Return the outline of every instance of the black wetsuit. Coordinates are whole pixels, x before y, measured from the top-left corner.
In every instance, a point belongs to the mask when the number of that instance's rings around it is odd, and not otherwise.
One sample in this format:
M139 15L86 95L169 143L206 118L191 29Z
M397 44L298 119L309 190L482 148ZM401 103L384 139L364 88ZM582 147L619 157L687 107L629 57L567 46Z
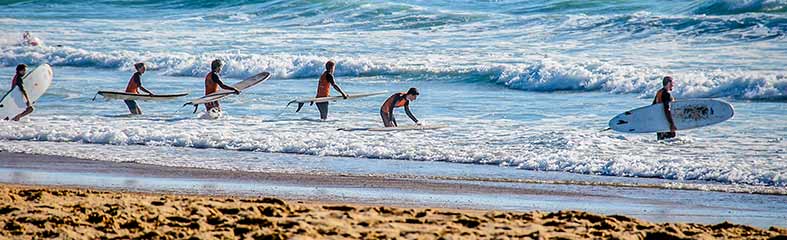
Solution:
M404 107L407 115L410 119L416 123L418 123L418 121L412 113L409 107L410 101L406 99L406 93L396 93L387 99L381 107L380 114L385 127L394 127L398 126L393 113L395 108L400 107Z
M662 103L666 109L667 108L670 107L671 101L672 103L675 99L671 96L670 92L663 88L658 91L654 100L653 103L654 104ZM658 132L657 135L657 140L663 140L672 138L676 137L676 132Z

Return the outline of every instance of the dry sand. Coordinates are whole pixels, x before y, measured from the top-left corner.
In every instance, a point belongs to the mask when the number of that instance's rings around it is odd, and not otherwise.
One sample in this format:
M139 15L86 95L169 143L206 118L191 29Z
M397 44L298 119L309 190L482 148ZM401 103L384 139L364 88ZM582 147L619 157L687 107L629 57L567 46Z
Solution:
M620 215L607 216L578 211L542 212L512 212L447 209L403 208L346 204L312 203L291 203L275 198L254 198L132 193L13 185L0 185L0 238L128 239L133 238L156 239L234 239L239 238L262 239L322 239L329 238L398 239L506 239L523 238L546 239L554 238L571 239L601 238L638 239L705 239L726 238L787 239L787 229L774 227L767 230L749 226L724 223L713 225L672 223L656 224Z

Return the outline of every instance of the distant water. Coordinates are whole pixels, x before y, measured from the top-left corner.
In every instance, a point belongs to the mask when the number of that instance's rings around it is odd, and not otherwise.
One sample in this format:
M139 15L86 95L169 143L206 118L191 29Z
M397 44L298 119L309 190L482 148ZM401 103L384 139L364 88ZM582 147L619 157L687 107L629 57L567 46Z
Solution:
M169 166L191 166L250 171L287 171L285 165L260 167L249 152L294 153L307 166L321 159L308 156L333 156L365 159L368 164L388 164L380 159L406 160L419 167L418 161L501 165L500 173L507 176L517 169L628 177L644 177L767 191L787 192L787 104L787 0L721 1L248 1L171 0L167 1L21 1L0 5L0 79L10 79L15 65L49 63L55 67L55 84L38 105L39 110L25 122L0 124L0 150L67 155L110 161L138 161ZM609 118L627 109L649 104L664 75L676 78L675 96L680 99L713 97L731 101L738 111L734 119L718 126L683 132L677 142L656 142L655 136L601 132ZM123 90L136 61L145 61L150 67L142 82L157 93L185 91L199 97L210 60L216 58L227 61L224 75L230 83L264 70L274 73L274 79L239 96L223 101L227 115L222 121L201 120L176 102L141 102L145 117L127 117L123 102L90 101L97 90ZM325 60L337 60L337 79L348 92L402 91L412 86L421 88L423 95L412 105L416 115L428 123L451 125L447 130L396 133L336 132L335 128L379 126L378 108L385 95L331 105L332 122L320 122L313 106L298 114L282 107L294 97L312 96ZM45 47L21 47L17 42L23 31L30 31L45 41ZM353 173L364 166L347 166L330 171ZM216 155L205 156L204 151L188 149L216 149ZM408 122L405 114L399 113L399 122Z

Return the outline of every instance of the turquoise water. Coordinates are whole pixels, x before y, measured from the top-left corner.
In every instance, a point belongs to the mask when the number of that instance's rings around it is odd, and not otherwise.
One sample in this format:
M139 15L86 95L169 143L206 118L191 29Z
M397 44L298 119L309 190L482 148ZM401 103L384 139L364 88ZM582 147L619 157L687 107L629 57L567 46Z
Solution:
M615 182L619 178L653 178L702 190L786 193L787 79L784 71L787 61L787 2L765 1L542 1L394 1L21 1L0 7L0 79L10 79L15 65L50 63L56 72L52 88L38 103L38 111L23 122L0 124L0 150L51 154L109 161L129 161L171 166L185 166L252 171L322 171L355 174L406 174L409 168L419 168L419 175L454 176L451 168L463 169L462 177L529 178L532 171L548 171L547 180L568 172L610 179L592 177L594 182ZM716 126L681 132L677 141L657 142L655 136L600 132L614 114L649 103L665 74L676 78L675 96L680 99L714 97L731 102L737 111L734 119ZM347 92L400 91L417 86L423 93L412 106L416 115L427 124L445 124L451 127L435 131L384 133L335 131L341 127L379 127L379 107L386 95L332 104L330 121L320 122L315 108L307 106L300 114L284 105L293 98L313 96L325 60L337 60L337 79ZM190 98L200 96L210 60L218 58L227 62L223 75L231 83L265 70L274 74L272 80L222 102L226 115L220 120L204 120L180 105ZM151 66L143 78L144 85L155 92L188 92L192 95L177 102L140 102L145 116L129 117L122 101L90 101L97 90L123 90L135 63L141 60ZM17 40L25 30L44 40L44 47L21 47ZM501 166L494 171L472 169L481 165ZM397 119L407 124L406 116L400 112Z

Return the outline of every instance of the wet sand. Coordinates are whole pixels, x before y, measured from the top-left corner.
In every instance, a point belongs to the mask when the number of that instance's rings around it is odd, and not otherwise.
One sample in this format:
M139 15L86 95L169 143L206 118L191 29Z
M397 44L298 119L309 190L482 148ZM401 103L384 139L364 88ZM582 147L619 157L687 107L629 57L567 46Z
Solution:
M453 181L385 176L350 176L346 175L267 173L166 167L133 163L104 162L63 157L0 152L0 218L3 236L101 238L155 237L168 238L214 238L239 236L277 238L454 238L530 238L553 237L578 238L641 238L662 239L671 237L688 238L768 238L786 234L785 225L784 196L777 196L655 189L642 189L600 186L579 186ZM752 222L755 228L740 222Z
M738 238L767 239L779 236L787 237L787 229L775 227L764 229L725 222L713 225L664 223L656 224L621 215L601 215L579 211L537 212L478 211L454 209L408 208L351 204L293 203L276 198L264 197L255 198L109 192L79 189L9 185L0 185L0 220L4 226L0 234L5 237L26 237L96 239L101 238L120 239L135 238L170 239L197 238L202 239L248 237L259 239L278 239L301 238L315 239L334 238L362 238L366 239L385 238L427 239L526 238L551 238L576 239L599 238L640 239L690 239Z

